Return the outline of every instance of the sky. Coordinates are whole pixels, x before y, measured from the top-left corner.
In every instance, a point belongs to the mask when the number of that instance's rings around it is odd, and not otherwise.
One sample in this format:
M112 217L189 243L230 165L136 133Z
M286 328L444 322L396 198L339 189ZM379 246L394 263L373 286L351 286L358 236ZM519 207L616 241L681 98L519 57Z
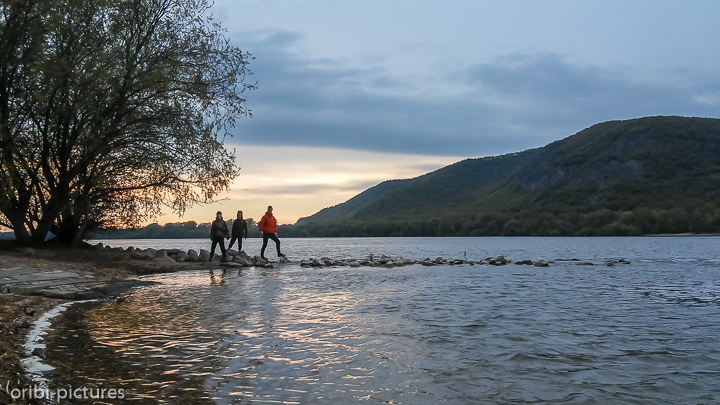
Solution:
M246 94L252 116L239 119L226 146L235 150L241 174L219 202L190 209L182 218L170 214L159 218L159 223L192 220L209 223L218 209L224 211L226 220L242 209L246 217L258 219L271 204L280 223L289 223L346 200L383 180L414 177L466 158L497 155L540 147L600 122L658 115L714 117L720 116L720 2L713 0L666 1L662 0L512 0L494 1L388 0L338 1L304 0L216 0L211 12L215 21L222 23L232 44L252 54L250 82L259 88Z

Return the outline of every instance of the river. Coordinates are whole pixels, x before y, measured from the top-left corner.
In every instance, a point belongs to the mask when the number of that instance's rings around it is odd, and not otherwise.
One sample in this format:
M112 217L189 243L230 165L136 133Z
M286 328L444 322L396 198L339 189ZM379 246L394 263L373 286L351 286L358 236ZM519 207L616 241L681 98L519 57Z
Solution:
M45 375L53 386L85 386L121 389L132 403L263 404L516 404L545 403L590 404L720 404L720 237L579 238L376 238L282 239L283 250L292 262L273 269L198 270L144 277L160 284L131 291L118 302L74 305L55 320L46 338L47 363L56 368ZM475 260L504 254L513 259L551 260L550 268L511 264L504 266L410 266L390 268L350 267L302 268L297 262L311 257L362 258L370 254L398 255L416 259L442 257ZM112 246L209 249L207 240L106 240ZM245 240L245 251L252 255L259 254L259 239ZM606 266L605 261L625 258L631 263Z

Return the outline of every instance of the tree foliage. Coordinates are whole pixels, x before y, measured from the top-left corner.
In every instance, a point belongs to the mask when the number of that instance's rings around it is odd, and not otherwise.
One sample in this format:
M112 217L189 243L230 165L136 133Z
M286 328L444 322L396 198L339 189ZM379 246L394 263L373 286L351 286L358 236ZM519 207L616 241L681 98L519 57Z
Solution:
M108 226L135 225L158 214L163 205L181 214L193 203L209 202L228 186L238 173L233 152L227 150L223 143L228 130L239 116L250 114L245 105L245 92L255 87L245 82L251 56L230 45L221 27L207 18L209 6L206 0L2 0L0 7L0 217L0 224L12 228L19 241L42 243L51 229L64 240L76 242L90 226L101 224Z

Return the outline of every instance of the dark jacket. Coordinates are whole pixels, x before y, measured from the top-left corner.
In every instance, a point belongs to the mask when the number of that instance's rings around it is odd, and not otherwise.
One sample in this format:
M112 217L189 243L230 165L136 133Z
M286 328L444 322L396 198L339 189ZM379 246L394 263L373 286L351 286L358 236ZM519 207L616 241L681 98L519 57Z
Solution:
M243 219L241 220L237 219L233 222L232 231L232 235L230 236L240 238L248 234L247 221Z
M223 239L229 237L229 234L227 224L224 220L220 219L216 219L216 220L212 222L211 229L211 240L218 241Z

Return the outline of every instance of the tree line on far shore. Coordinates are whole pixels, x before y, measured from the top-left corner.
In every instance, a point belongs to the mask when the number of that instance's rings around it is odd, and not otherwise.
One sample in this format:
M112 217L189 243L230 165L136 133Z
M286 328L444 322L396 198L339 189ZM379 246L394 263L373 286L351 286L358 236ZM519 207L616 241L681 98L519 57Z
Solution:
M655 210L644 208L628 211L615 211L604 209L583 213L575 211L555 214L544 212L527 211L470 217L451 217L403 221L354 222L350 221L324 224L282 225L277 229L281 237L400 237L503 236L637 236L653 234L673 234L688 233L701 234L720 233L720 213L709 204L691 211L678 208ZM191 238L209 238L211 223L199 223L189 221L184 223L151 224L144 227L129 229L107 228L94 234L94 238L136 238L140 239ZM247 219L249 237L260 237L257 224L253 219ZM232 221L228 221L228 226L232 228Z
M180 223L169 223L162 225L155 223L142 227L136 228L120 229L116 227L109 227L98 231L93 234L93 238L106 239L174 239L197 238L210 238L211 222L197 224L194 220ZM258 225L252 218L246 219L248 227L248 237L260 237ZM233 228L233 219L227 222L229 230Z

